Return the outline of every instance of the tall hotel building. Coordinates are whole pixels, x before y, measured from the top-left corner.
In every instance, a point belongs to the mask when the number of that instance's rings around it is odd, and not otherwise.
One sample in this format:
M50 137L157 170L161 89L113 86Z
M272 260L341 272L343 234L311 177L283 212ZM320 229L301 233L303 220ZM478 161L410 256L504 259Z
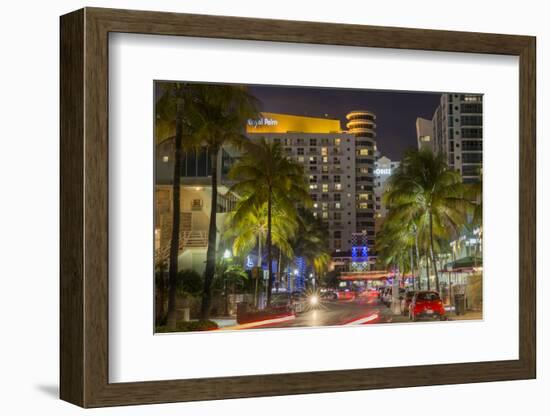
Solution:
M311 196L314 202L313 209L314 215L322 220L328 228L330 236L330 247L333 252L351 252L353 246L359 241L367 246L370 251L374 248L374 165L374 157L376 149L374 115L367 111L352 111L347 116L347 131L341 128L340 120L334 119L271 113L263 112L259 120L249 120L247 127L247 135L252 139L260 137L280 143L287 155L304 166L308 181Z
M432 120L417 118L417 139L419 148L426 147L430 148L436 153L444 153L447 157L449 166L460 173L464 183L478 182L481 177L482 162L483 122L483 114L482 94L442 94L440 104L436 110Z
M381 156L376 160L374 173L375 175L375 184L374 191L376 206L375 204L376 213L375 217L376 231L378 232L388 213L388 208L385 203L384 198L384 194L387 190L388 184L387 182L394 170L398 168L401 162L397 161L393 161L385 156Z

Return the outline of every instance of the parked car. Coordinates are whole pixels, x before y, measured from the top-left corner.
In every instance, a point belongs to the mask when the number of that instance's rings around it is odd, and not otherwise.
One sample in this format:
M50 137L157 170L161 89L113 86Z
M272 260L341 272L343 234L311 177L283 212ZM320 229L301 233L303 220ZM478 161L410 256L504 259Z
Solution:
M336 291L332 290L322 290L321 293L321 299L324 300L331 300L329 301L337 300L338 296Z
M282 311L287 310L292 311L292 301L290 295L285 292L280 293L273 293L271 299L271 303L270 308L274 310L280 310Z
M446 320L447 318L443 303L438 293L434 291L420 291L415 293L409 306L409 320L416 321L421 318L426 318Z
M401 301L401 309L402 315L407 316L409 312L409 307L411 303L416 292L415 290L409 290L407 291L406 291Z
M316 309L320 306L321 300L320 295L314 292L312 293L306 293L302 291L298 291L296 292L292 292L291 297L291 301L292 309L296 315L297 314L302 313L308 310Z

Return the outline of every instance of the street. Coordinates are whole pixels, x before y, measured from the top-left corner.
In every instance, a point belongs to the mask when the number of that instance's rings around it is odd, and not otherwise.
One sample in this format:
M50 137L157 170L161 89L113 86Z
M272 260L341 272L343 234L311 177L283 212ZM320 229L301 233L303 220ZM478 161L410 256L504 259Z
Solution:
M260 326L263 328L281 328L294 327L350 325L374 323L390 323L392 319L390 310L381 303L377 297L360 297L352 300L323 301L316 309L311 309L297 315L294 319L281 322L264 325Z

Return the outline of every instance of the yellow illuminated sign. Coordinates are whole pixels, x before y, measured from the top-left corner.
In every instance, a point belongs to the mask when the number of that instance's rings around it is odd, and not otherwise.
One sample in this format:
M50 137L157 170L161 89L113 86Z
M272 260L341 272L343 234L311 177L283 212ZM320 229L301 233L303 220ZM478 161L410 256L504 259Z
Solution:
M248 133L286 133L290 132L309 133L337 133L341 132L340 120L324 118L320 118L263 112L258 119L248 119L246 129Z

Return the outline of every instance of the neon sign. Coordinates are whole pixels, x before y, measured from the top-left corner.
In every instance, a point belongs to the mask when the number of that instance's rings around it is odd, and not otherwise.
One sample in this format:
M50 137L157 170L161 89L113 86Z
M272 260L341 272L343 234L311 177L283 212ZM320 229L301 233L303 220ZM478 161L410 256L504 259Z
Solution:
M378 175L391 175L392 170L390 169L392 168L376 168L374 171L375 174Z
M251 127L256 128L264 126L276 126L278 125L278 121L276 119L263 117L262 118L256 119L248 119L247 124Z

